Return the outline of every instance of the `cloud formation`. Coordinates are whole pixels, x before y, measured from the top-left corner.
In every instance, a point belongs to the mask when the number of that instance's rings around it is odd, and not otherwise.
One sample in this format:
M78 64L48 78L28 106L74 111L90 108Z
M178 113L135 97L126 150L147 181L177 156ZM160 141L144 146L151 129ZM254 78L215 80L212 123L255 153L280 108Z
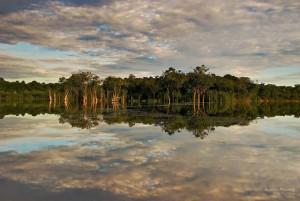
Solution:
M64 63L76 60L81 63L80 68L89 69L96 73L102 73L102 76L112 75L123 76L132 73L139 76L160 74L163 70L171 66L187 71L195 66L204 64L210 67L211 71L221 75L230 73L240 76L248 76L263 82L273 82L277 84L294 85L297 80L289 80L288 75L294 73L293 69L299 68L300 58L300 41L299 18L300 2L296 0L288 0L284 2L278 0L252 1L230 0L225 2L221 0L207 1L188 0L184 2L176 0L172 1L127 0L119 1L95 0L84 1L80 0L52 1L29 0L25 2L15 0L13 1L1 1L0 6L0 54L14 57L14 53L6 50L6 44L16 45L20 43L27 43L38 47L66 52L74 52L69 61L60 61ZM267 69L286 69L281 80L272 80L273 75L264 73ZM44 64L38 67L47 70L51 70L62 67L59 63L49 61L48 65ZM1 69L12 64L7 61L7 63L2 62ZM5 78L18 79L17 75ZM54 76L52 80L56 81L58 77ZM103 60L111 62L103 64ZM1 71L0 76L5 76ZM46 67L50 65L54 68Z

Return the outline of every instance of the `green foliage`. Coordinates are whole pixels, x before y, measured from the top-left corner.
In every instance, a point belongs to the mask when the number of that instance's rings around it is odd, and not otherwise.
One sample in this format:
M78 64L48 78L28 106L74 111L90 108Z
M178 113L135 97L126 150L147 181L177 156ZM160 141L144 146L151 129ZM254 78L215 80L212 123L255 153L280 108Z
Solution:
M208 69L206 66L202 65L201 67L198 66L191 72L186 75L188 79L187 80L188 84L189 82L190 87L196 90L199 90L204 93L207 90L212 86L212 83L213 81L211 76L205 73L209 70Z
M168 70L164 71L161 77L161 84L163 89L164 87L167 91L169 102L170 103L175 103L174 94L175 91L180 89L185 81L186 76L185 75L182 71L174 69L175 68L170 67Z
M126 102L131 104L138 103L168 103L193 102L193 95L196 93L202 96L201 102L219 102L252 101L256 102L269 101L279 101L300 100L300 85L290 86L278 86L271 84L260 84L253 82L249 77L238 77L228 74L221 76L209 73L205 65L195 67L191 72L184 73L171 67L163 72L161 76L137 78L132 74L125 78L119 78L110 76L103 80L96 75L90 72L83 72L73 73L69 78L61 77L57 83L40 83L33 81L28 83L16 81L11 83L0 77L0 101L17 101L21 100L42 101L49 101L51 97L55 95L59 99L67 94L70 95L70 101L81 103L84 96L90 98L103 96L107 100L112 98L116 101L120 101L120 96L126 97Z

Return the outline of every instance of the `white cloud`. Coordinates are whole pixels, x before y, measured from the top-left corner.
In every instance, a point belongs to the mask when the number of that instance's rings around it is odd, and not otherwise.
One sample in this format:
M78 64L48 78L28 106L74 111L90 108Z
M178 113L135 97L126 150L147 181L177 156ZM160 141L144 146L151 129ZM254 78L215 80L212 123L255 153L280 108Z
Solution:
M133 71L160 74L162 70L172 66L187 70L194 66L204 64L211 66L211 71L219 74L234 73L238 76L247 76L254 77L265 69L292 67L300 64L300 46L299 15L300 2L296 0L289 0L284 2L277 0L258 1L254 0L250 1L230 0L225 2L221 0L207 1L171 1L123 0L95 6L94 3L88 6L80 6L72 4L63 4L49 1L42 7L28 10L24 9L0 16L0 34L1 42L8 43L26 42L64 51L71 51L83 56L78 58L85 67L95 69L96 72L101 72L115 74L115 68L109 69L109 66L119 66L122 75L131 73ZM112 59L110 63L93 62L99 58L104 59ZM92 50L92 56L87 58L85 54ZM140 59L147 55L151 59ZM288 84L294 84L295 80Z

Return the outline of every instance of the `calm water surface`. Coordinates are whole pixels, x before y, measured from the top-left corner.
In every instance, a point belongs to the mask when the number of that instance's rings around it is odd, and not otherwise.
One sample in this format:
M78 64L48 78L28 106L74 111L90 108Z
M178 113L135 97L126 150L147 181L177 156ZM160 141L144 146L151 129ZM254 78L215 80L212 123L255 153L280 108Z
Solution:
M195 115L190 108L183 107L172 109L164 107L131 108L114 110L110 109L105 110L79 109L67 110L33 106L15 105L1 105L0 132L0 201L30 200L172 200L300 200L300 133L299 104L288 105L236 107L225 110L203 110L201 115ZM274 107L280 108L274 112Z

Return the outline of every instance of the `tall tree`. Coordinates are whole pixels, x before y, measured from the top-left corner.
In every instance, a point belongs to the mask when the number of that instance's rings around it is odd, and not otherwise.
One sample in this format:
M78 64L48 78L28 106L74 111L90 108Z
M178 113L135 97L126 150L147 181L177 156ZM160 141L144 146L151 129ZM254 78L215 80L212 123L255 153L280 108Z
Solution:
M183 72L179 70L177 70L172 67L171 66L168 70L164 71L161 77L161 82L163 86L167 91L168 96L168 100L169 104L174 103L175 101L174 97L174 93L177 89L178 91L182 85L183 85L185 76Z
M107 97L109 100L109 95L112 94L112 103L118 103L120 99L120 96L122 91L125 87L125 83L123 79L116 77L114 77L110 76L106 78L103 83L103 86L107 93Z
M154 101L156 101L156 94L161 87L160 85L160 81L158 76L154 77L145 78L144 77L145 81L144 83L146 88L152 92Z
M197 94L198 106L199 107L201 100L201 94L202 96L202 101L204 104L205 98L205 93L212 85L212 80L210 75L209 75L205 73L209 70L206 66L202 65L201 67L199 66L195 67L192 72L188 73L188 81L190 85L193 89L194 90L193 97L194 106L196 103L196 96Z

